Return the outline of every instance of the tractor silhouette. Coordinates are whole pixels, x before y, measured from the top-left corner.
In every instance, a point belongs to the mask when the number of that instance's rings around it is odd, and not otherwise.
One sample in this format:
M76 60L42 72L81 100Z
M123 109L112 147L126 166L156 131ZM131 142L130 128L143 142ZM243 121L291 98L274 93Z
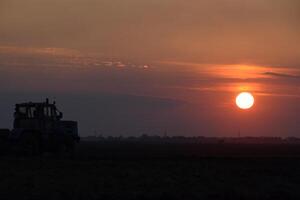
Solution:
M27 154L41 154L44 152L55 152L57 153L68 152L73 154L76 142L79 142L80 138L78 134L77 121L68 121L62 120L63 114L56 108L55 102L51 103L50 104L47 98L45 102L36 103L30 102L26 103L16 104L15 107L13 130L3 129L0 130L0 139L7 142L8 145L17 147L18 151Z

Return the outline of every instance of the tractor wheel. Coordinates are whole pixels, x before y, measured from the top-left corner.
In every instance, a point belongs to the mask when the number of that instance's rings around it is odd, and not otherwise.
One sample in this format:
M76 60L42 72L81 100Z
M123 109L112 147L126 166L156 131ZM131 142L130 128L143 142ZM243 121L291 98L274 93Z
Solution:
M66 152L72 156L74 155L75 149L75 142L73 138L74 137L69 136L65 136L65 140Z
M4 155L8 153L9 146L8 143L8 137L10 133L11 132L7 129L0 129L0 155Z
M40 134L36 132L25 132L21 135L20 142L20 149L22 154L25 155L29 156L38 155L41 153L41 145Z
M70 155L72 157L74 153L75 145L74 139L70 136L59 136L57 135L52 138L52 145L53 153L55 153L57 157L58 156L68 156Z
M0 142L0 155L4 155L8 153L8 143L6 139L2 139L1 137Z
M63 139L61 136L52 134L51 137L50 147L50 151L54 153L55 154L57 155L55 156L61 156L65 150Z

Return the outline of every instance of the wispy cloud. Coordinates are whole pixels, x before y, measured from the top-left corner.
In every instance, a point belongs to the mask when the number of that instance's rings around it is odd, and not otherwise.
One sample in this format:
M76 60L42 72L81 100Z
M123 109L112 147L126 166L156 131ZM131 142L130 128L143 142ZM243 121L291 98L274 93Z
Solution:
M265 72L264 75L272 76L277 77L285 78L300 79L300 75L295 75L282 73L272 72Z
M129 68L145 69L149 69L150 65L143 63L138 63L123 61L117 58L108 58L104 57L101 53L84 53L80 51L74 49L62 48L51 47L47 48L29 47L7 46L0 46L0 65L5 66L15 67L19 66L46 67L85 67L83 68L92 67L103 67L122 68L131 69Z

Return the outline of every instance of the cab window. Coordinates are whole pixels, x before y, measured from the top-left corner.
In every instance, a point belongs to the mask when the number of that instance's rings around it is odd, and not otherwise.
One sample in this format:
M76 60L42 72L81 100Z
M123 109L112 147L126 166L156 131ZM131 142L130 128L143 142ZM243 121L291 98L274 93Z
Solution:
M18 112L23 115L26 115L26 107L19 107Z

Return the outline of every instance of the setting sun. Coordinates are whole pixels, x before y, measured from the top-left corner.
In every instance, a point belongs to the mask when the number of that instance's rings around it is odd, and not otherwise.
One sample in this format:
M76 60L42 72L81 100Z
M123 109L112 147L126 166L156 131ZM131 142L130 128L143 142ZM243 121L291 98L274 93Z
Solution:
M241 109L250 109L254 104L254 98L252 94L248 92L243 92L239 94L236 98L236 105Z

